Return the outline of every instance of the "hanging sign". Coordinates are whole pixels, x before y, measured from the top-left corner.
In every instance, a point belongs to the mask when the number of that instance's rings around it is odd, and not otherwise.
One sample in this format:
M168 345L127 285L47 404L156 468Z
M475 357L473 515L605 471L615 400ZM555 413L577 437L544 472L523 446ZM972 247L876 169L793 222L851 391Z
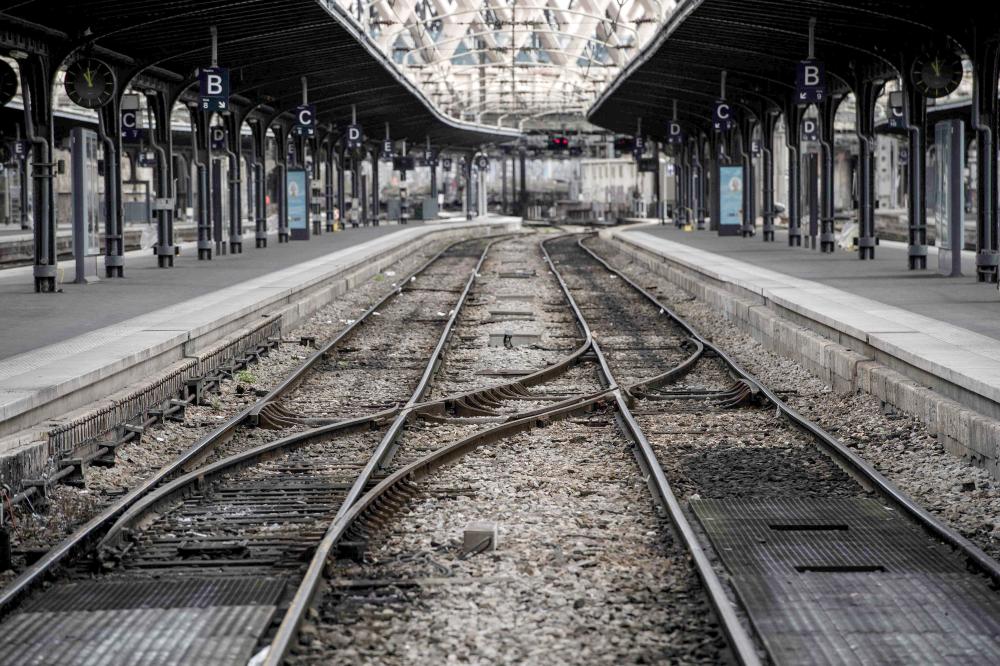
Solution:
M438 152L432 149L428 149L424 151L423 159L425 166L433 168L438 166Z
M826 95L826 81L824 64L817 60L805 60L797 64L796 73L796 103L801 104L821 103Z
M156 165L156 155L151 151L143 151L138 153L137 160L140 167L152 167Z
M29 147L29 141L15 141L13 144L14 155L20 159L24 159L28 155Z
M815 142L819 140L819 129L817 120L813 118L804 118L802 121L802 140L809 142Z
M716 101L713 114L713 127L715 130L726 131L733 129L735 123L732 116L732 108L730 104L724 100Z
M394 147L392 139L385 139L382 143L382 147L380 155L380 159L384 161L391 161L393 157L394 153Z
M213 126L209 128L212 150L221 150L225 148L226 134L224 127L220 126Z
M356 149L362 146L364 138L362 128L359 124L352 124L347 127L345 138L346 136L346 146L351 149Z
M300 136L312 137L315 136L316 121L315 116L315 105L311 104L302 104L297 107L295 113L295 125L293 129L294 133Z
M889 93L889 102L887 110L887 119L889 127L895 129L906 129L905 107L904 98L902 91L894 91Z
M441 160L441 165L443 170L447 172L451 170L452 166L452 159L446 157Z
M140 110L140 103L139 96L135 94L127 94L122 97L121 106L121 134L123 141L127 143L138 142L142 137L142 132L138 125L138 118Z
M658 169L658 159L655 157L651 157L647 158L640 158L638 161L638 170L641 174L642 172L655 173Z
M481 154L476 157L475 164L480 171L484 171L488 170L489 166L489 158L485 155Z
M751 142L751 157L759 157L761 152L760 141L754 138Z
M684 134L683 129L677 121L672 121L668 123L668 143L673 144L683 144L684 140Z
M210 112L229 110L229 100L230 90L228 69L222 67L215 66L199 69L199 87L200 109Z

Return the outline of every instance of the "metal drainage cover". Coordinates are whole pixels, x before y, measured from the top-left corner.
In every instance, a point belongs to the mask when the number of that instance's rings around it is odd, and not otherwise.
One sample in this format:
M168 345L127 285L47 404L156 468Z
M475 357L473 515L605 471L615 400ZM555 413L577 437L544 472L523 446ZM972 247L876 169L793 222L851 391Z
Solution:
M898 513L871 499L752 499L744 500L691 500L691 506L728 571L740 600L775 663L1000 664L1000 599L984 578L967 572L961 560Z
M0 628L0 664L35 664L58 665L78 664L145 666L182 664L245 665L271 621L279 597L287 582L283 579L240 578L216 578L212 579L92 581L59 585L40 596L36 603L29 602L23 611L9 617Z

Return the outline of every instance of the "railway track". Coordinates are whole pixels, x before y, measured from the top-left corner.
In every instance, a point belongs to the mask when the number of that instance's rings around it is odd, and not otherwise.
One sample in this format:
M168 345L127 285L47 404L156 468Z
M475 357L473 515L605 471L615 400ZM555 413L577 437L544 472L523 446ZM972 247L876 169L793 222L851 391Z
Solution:
M685 503L672 506L672 518L682 533L691 528L690 539L712 556L702 561L729 579L727 597L741 607L768 659L775 663L955 663L995 663L1000 656L1000 603L994 590L1000 568L993 559L925 511L847 447L794 410L648 292L587 248L582 239L550 241L554 263L578 302L593 307L588 316L598 341L621 329L638 330L660 321L694 357L660 386L644 385L633 369L641 364L642 353L613 346L606 356L611 371L631 382L622 415L640 449L647 446L664 465L663 478ZM733 630L730 639L740 661L751 664L757 657ZM728 599L712 595L718 610Z
M41 593L7 623L13 627L20 617L30 622L18 630L17 641L6 642L0 661L31 663L32 638L37 638L35 659L45 663L85 663L87 656L79 651L87 633L100 638L100 628L67 616L66 635L77 637L65 644L48 640L54 626L48 617L42 634L32 634L31 621L47 615L46 599L70 597L90 611L110 603L114 612L128 609L137 585L144 604L171 594L144 581L119 581L121 571L145 571L145 576L213 569L222 574L243 572L244 578L287 566L309 546L309 527L277 527L282 519L297 522L288 512L308 507L304 520L326 524L347 497L356 496L368 481L359 479L357 472L373 473L360 451L380 443L367 432L384 421L383 430L398 428L401 404L425 392L457 314L481 264L491 238L454 243L401 281L401 286L317 350L269 394L198 441L188 451L95 518L18 577L0 596L0 609L9 614L37 586L62 571L81 577L93 564L88 551L102 537L108 554L108 529L116 519L123 525L139 513L152 529L141 539L124 543L123 530L112 530L118 550L100 562L104 569L115 559L115 575L89 585L68 584L73 592ZM192 493L176 511L162 517L153 509L162 506L149 498L164 497L158 490L188 469L195 468L239 435L241 425L250 422L281 430L275 434L277 458L236 472L236 466L220 466L233 473L218 495ZM367 392L379 394L388 408L355 420L340 418L351 408L331 399L324 414L336 423L313 437L293 434L306 428L303 422L313 413L297 414L281 403L285 399L301 409L301 396L324 392L338 396L364 394L378 374L395 374L395 381ZM292 452L281 444L303 444L344 435L346 448L324 452L315 446ZM260 602L257 587L226 583L216 591L231 602L232 584ZM149 663L170 663L167 653L147 654ZM364 369L371 359L378 359L378 371ZM414 358L429 358L425 366L415 367ZM255 517L248 508L260 504L263 510ZM300 529L298 538L280 533ZM368 335L368 322L375 321L373 335ZM245 460L262 461L251 454ZM67 610L64 600L56 608Z
M60 646L66 658L44 663L109 663L134 641L121 663L241 663L270 634L261 663L283 664L325 585L330 561L361 556L368 545L428 484L429 476L482 448L560 421L591 422L614 414L654 495L666 509L679 542L685 546L736 661L793 663L820 637L819 655L837 662L838 623L793 636L783 629L805 620L768 601L775 576L785 582L778 597L803 603L888 589L891 602L872 611L889 627L889 611L922 622L900 599L932 587L950 615L970 625L966 640L951 651L973 663L996 647L986 638L1000 612L985 578L1000 582L1000 570L994 561L918 507L839 442L796 413L660 302L570 236L546 241L541 248L572 311L579 334L565 339L544 366L488 388L468 377L476 358L463 358L435 388L430 385L485 259L484 251L448 314L429 361L418 374L412 361L401 365L417 382L408 399L363 403L373 411L353 418L347 403L285 398L295 387L315 389L320 376L302 367L241 417L281 431L277 439L177 476L184 464L149 487L73 547L65 545L45 573L61 562L68 578L29 600L5 621L2 649L27 664L31 646L52 658L52 634L76 637ZM754 484L761 470L744 454L748 444L779 432L774 452L790 451L809 464ZM307 360L350 379L363 376L371 355L346 346L340 359L329 352L356 327L357 321ZM724 429L742 433L713 466L718 473L699 474L695 462L719 451L698 450L686 459L676 449ZM99 537L98 558L67 558ZM31 584L0 599L6 612L31 589ZM744 466L743 485L729 483L727 474ZM824 495L818 488L841 489L851 482L845 472L861 486ZM898 543L871 545L885 533L896 535ZM740 532L740 523L765 530L765 536ZM879 655L895 654L885 641L873 648ZM858 554L883 557L877 564L857 559ZM186 456L188 462L205 459L205 451ZM579 379L595 370L600 383ZM92 647L87 655L71 649L85 644Z
M921 661L946 664L956 654L973 663L991 663L996 648L994 622L1000 614L989 579L996 581L997 565L976 547L928 515L839 442L793 410L654 297L570 237L547 242L553 268L578 319L589 355L596 361L607 390L476 432L401 468L382 481L332 525L314 562L326 563L336 544L360 530L379 529L392 519L388 516L412 500L439 470L491 444L565 419L578 418L613 403L622 432L632 441L635 457L691 556L736 661L740 663L823 661ZM684 488L683 504L670 483L675 468L664 470L658 457L673 459L677 454L661 445L659 430L651 441L639 419L651 430L664 425L659 419L686 418L688 430L711 430L719 413L731 418L726 427L739 424L757 439L762 414L770 414L764 433L784 428L793 456L811 446L814 468L805 485L788 484L788 473L767 480L756 498L744 499L739 487L721 502ZM898 620L933 631L930 604L946 604L949 623L960 622L965 633L957 640L943 634L938 641L916 638ZM290 650L312 596L287 613L273 645L269 663L281 663ZM828 473L827 488L859 484L838 496L823 497L808 483ZM727 482L724 475L712 481L726 494ZM730 457L727 462L734 470L742 462ZM782 496L772 497L781 485Z

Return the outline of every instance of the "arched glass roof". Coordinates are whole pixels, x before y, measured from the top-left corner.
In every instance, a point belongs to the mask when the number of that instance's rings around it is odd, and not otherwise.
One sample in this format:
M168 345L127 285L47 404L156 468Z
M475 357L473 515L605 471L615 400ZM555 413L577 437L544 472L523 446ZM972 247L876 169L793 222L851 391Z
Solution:
M522 121L547 116L581 116L607 84L659 29L676 5L675 0L327 0L339 4L441 111L456 118L516 128Z

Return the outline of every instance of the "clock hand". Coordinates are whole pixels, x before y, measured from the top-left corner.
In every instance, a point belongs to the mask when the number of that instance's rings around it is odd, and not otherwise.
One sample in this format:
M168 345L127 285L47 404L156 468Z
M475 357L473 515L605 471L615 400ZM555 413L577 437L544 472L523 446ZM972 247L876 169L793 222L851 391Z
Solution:
M936 59L931 62L931 66L935 76L941 76L941 64L939 59Z
M89 88L94 88L93 75L93 71L89 68L83 71L83 76Z

